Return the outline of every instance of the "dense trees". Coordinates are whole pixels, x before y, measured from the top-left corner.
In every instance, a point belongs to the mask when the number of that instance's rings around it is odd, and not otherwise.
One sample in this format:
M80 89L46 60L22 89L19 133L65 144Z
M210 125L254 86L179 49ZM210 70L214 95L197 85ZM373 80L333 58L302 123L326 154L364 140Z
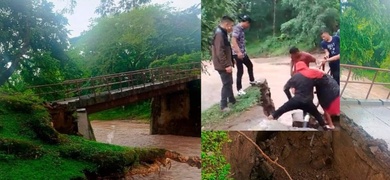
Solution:
M255 53L269 51L274 51L281 47L288 47L292 45L304 46L307 49L318 47L320 41L319 32L323 27L335 32L339 23L340 5L339 0L322 1L302 0L264 0L256 1L250 0L228 1L223 1L226 3L218 3L218 0L213 0L202 3L202 51L208 51L207 44L210 39L210 35L217 24L218 18L225 14L232 15L235 19L239 14L246 13L250 15L254 21L247 33L248 44L255 45L257 49ZM203 33L203 27L205 31Z
M390 26L390 5L389 1L375 0L368 2L361 0L350 0L341 4L343 10L341 18L341 37L343 40L341 41L342 55L342 63L384 68L389 70L390 66L390 42L386 39L390 39L390 33L388 29Z
M101 17L94 20L89 30L79 37L68 39L67 20L63 13L71 13L76 4L76 0L68 0L71 5L59 13L53 11L54 5L46 0L5 0L0 3L0 50L1 54L0 65L0 85L20 90L30 85L46 84L65 81L63 80L111 73L135 70L149 67L153 61L163 61L154 65L164 64L165 59L175 54L182 62L195 61L197 55L200 50L200 8L195 6L181 12L173 11L166 5L144 5L151 0L122 0L116 5L113 0L101 0L101 5L95 10ZM179 61L168 61L173 64Z
M156 5L158 6L149 6L135 9L127 13L123 13L115 16L110 16L98 19L93 27L87 32L80 37L74 45L74 48L82 52L80 60L87 62L87 67L93 67L92 75L96 75L128 71L139 69L147 68L152 61L161 60L168 56L175 54L180 55L189 54L200 50L200 20L197 16L198 11L171 12L167 7Z
M52 81L68 78L67 74L62 73L63 67L67 66L67 57L64 52L68 45L66 28L67 20L64 16L53 12L53 4L43 0L5 0L0 3L0 60L0 85L4 84L14 72L24 68L31 73L29 75L41 76L38 69L43 66L47 66L56 60L58 65L50 70L50 74L57 74L53 77ZM30 81L36 81L31 77L29 77Z

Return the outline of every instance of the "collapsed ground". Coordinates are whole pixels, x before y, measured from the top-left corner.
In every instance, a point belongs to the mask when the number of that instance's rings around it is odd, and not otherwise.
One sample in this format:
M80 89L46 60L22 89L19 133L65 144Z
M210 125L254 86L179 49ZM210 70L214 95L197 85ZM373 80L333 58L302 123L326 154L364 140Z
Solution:
M379 180L386 179L390 179L390 153L386 143L382 140L374 139L353 123L353 121L342 115L341 122L341 131L325 132L243 132L258 144L257 145L273 160L277 159L278 163L285 167L294 180L317 179L375 179ZM227 160L231 165L231 174L234 179L252 180L259 179L288 179L283 170L265 160L255 148L252 144L236 132L229 132L229 137L233 142L224 145L224 153Z

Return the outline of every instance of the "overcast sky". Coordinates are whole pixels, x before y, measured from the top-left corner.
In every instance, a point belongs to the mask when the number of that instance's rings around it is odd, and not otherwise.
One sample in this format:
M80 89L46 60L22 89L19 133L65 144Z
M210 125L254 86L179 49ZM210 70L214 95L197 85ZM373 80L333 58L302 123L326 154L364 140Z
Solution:
M70 37L75 37L79 36L82 32L88 29L88 25L90 24L90 19L98 16L94 12L96 8L99 4L101 0L77 0L77 5L74 10L74 13L70 15L65 15L68 19L69 24L68 28L71 32L70 33ZM178 10L182 10L192 6L192 5L199 4L201 0L152 0L153 5L154 4L162 4L166 3L171 2L171 6L178 9ZM67 5L67 0L48 0L55 4L55 9L61 9Z

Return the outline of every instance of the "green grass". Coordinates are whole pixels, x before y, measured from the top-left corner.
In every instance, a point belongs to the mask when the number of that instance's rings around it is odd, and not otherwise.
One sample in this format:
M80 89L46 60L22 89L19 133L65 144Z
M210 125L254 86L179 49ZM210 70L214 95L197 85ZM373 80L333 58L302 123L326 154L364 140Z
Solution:
M237 115L250 108L257 104L260 97L260 93L259 88L255 86L251 86L245 90L246 94L247 95L236 97L236 98L238 102L230 107L232 111L226 112L222 112L221 113L219 104L216 104L211 107L203 112L202 111L202 116L201 121L203 126L210 124L219 123L223 122L223 120L230 116L235 115Z
M60 134L51 127L48 113L44 107L40 105L42 101L32 95L24 94L18 94L10 95L0 91L0 179L61 179L87 179L85 172L102 176L114 173L121 174L125 173L128 168L136 167L142 162L148 162L164 156L165 150L161 149L147 148L135 148L112 145L87 140L78 136L72 136Z
M150 120L151 116L151 104L149 100L147 101L141 102L123 107L115 108L107 110L92 114L89 115L89 120L126 120L130 119L143 120Z
M296 43L295 41L291 40L279 40L278 38L274 38L270 37L272 38L268 38L263 41L259 41L249 42L247 46L247 52L250 56L254 57L275 56L285 55L289 54L289 49L293 46L297 46L300 50L305 51L311 51L316 48L314 48L306 43Z

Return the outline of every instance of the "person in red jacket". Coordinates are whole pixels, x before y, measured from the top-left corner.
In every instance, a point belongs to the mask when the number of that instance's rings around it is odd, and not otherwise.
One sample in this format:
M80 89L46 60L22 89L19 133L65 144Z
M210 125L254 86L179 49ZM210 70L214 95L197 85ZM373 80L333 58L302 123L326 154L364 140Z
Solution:
M316 88L316 92L319 103L323 109L325 118L328 124L327 129L333 129L335 128L333 124L332 120L330 116L338 116L340 113L340 97L339 92L340 88L336 81L333 77L318 69L310 69L304 62L299 62L295 65L297 66L297 71L307 78L315 79L314 84Z
M300 66L298 66L299 63L303 63L305 67L305 62L297 62L297 69L298 72L293 75L284 86L284 90L289 100L280 107L267 118L270 119L277 119L286 112L297 109L300 109L314 116L314 117L323 128L324 130L328 130L328 129L322 116L313 102L314 94L313 95L314 82L314 78L310 78L299 72L300 70ZM291 95L290 90L292 88L294 88L294 96ZM317 73L319 79L323 74L322 73L320 77Z

